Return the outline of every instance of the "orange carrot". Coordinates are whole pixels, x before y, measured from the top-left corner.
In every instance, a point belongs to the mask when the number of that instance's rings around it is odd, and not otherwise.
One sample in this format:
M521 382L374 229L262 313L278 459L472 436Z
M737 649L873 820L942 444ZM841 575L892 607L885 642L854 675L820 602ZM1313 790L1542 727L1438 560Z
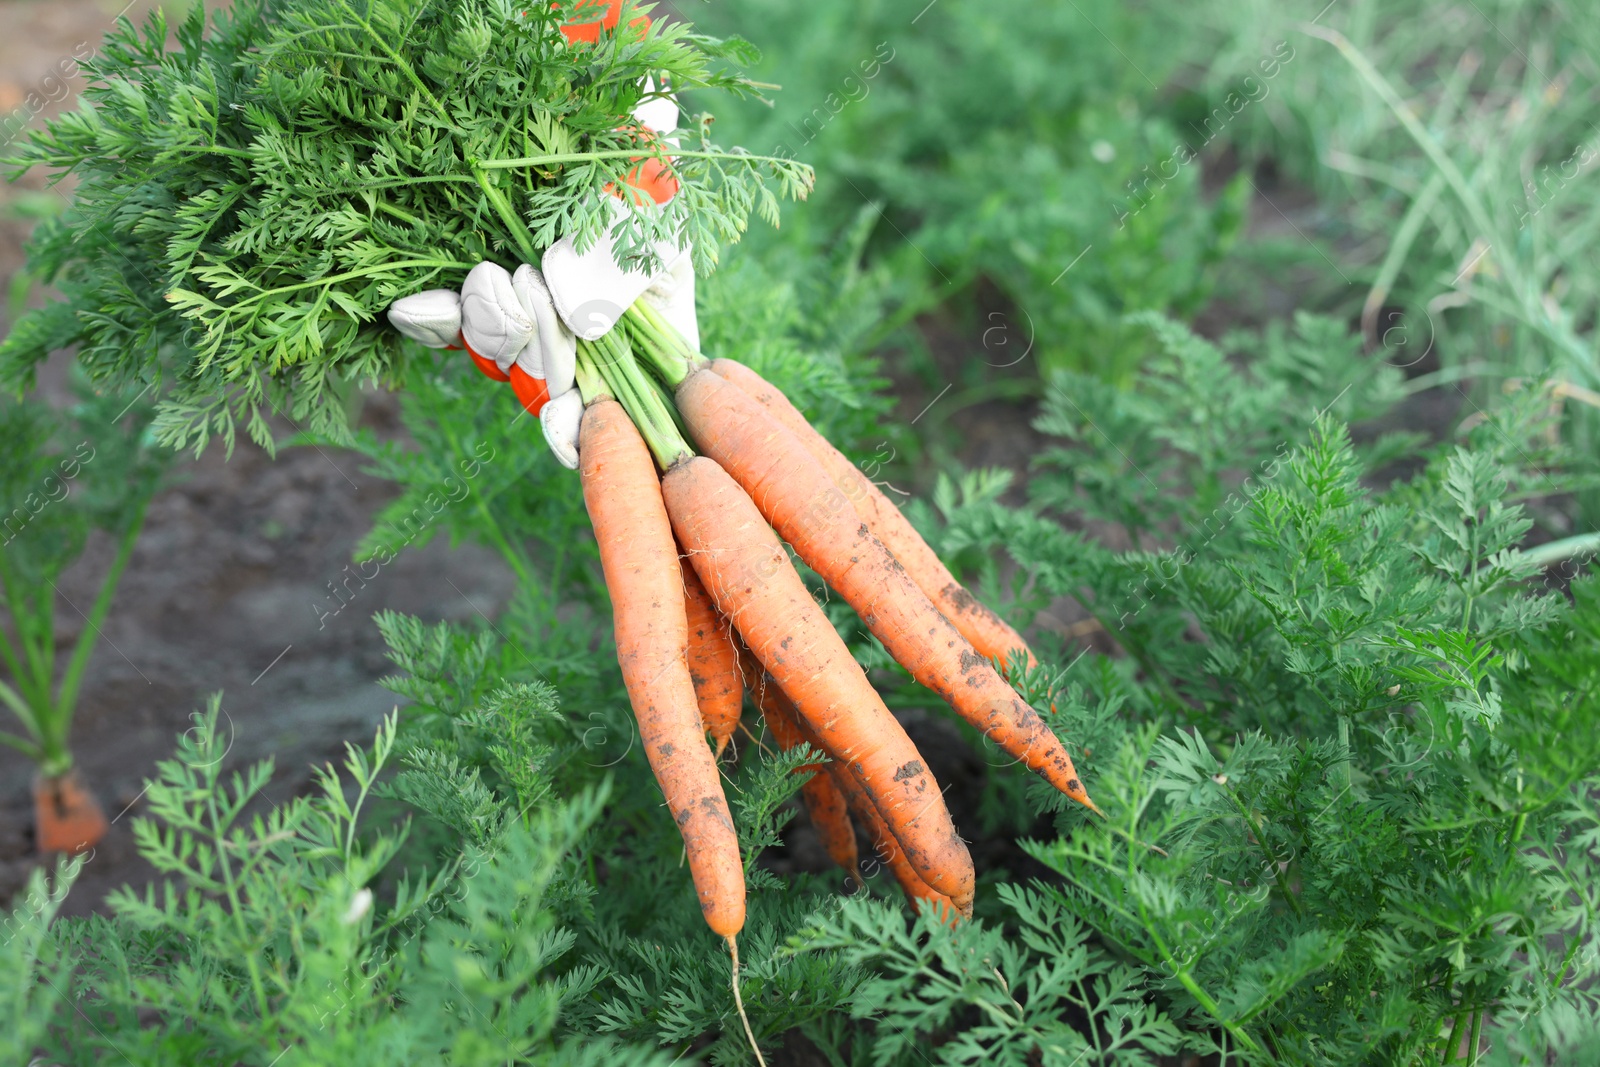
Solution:
M98 844L109 828L107 820L92 792L84 785L75 771L70 770L59 776L37 775L33 784L35 812L36 846L39 853L62 852L73 854L84 852Z
M742 708L743 687L738 652L733 643L732 629L716 611L693 568L680 556L689 639L688 663L698 702L703 730L712 736L717 757L721 756L738 726Z
M710 370L691 372L677 388L677 405L701 453L721 464L796 552L854 608L868 628L919 683L934 691L971 724L1067 796L1094 809L1065 748L1032 707L1018 695L913 582L895 557L873 536L852 505L795 436L772 418L755 399Z
M613 400L601 400L586 408L580 431L581 478L585 502L597 539L605 579L613 601L618 660L647 757L685 843L688 861L705 919L713 931L729 939L744 926L745 894L739 846L712 753L705 741L686 655L688 636L681 571L652 456L625 411Z
M702 456L677 462L662 479L662 493L678 539L720 612L732 622L755 656L789 696L822 745L859 779L920 876L932 887L948 895L962 913L970 912L975 878L969 853L955 830L938 787L916 749L882 701L792 567L785 550L746 493L717 463Z
M849 500L868 527L902 565L915 583L952 623L982 657L1006 661L1011 650L1022 649L1031 668L1037 662L1022 636L972 595L956 579L891 500L870 479L813 427L780 390L749 368L731 359L716 359L709 368L756 399L774 419L796 436Z
M929 901L948 922L957 914L949 898L929 887L910 865L862 787L836 763L829 763L823 768L831 773L832 785L839 803L865 827L880 857L915 909ZM747 677L761 677L762 683L757 700L778 744L785 749L803 742L821 750L821 744L808 728L780 687L764 671L752 676L747 667ZM858 884L863 882L858 866L852 869ZM856 856L853 830L851 836L851 856Z
M844 796L830 771L835 765L831 763L814 763L799 767L796 772L810 775L801 789L802 800L815 830L830 858L859 885L861 879L857 841ZM746 647L740 651L740 664L748 690L759 708L780 750L789 751L804 742L795 707Z
M948 897L927 885L908 861L899 848L896 840L858 783L845 780L848 776L841 775L839 784L849 810L861 822L879 857L901 888L912 907L919 910L926 905L932 906L940 917L949 922L961 914Z

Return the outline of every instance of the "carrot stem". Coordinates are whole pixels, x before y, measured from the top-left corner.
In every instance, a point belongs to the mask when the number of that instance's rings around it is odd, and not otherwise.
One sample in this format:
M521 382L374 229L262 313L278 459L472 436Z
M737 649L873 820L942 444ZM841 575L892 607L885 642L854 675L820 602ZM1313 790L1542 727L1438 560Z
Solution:
M611 395L621 404L639 431L663 471L695 454L684 439L667 404L640 367L626 339L612 330L595 341L579 341L580 352L586 354Z
M685 338L649 304L642 300L629 307L623 318L636 343L637 350L642 353L669 387L675 388L697 367L706 362L705 357L689 346Z
M599 372L593 365L587 343L579 345L576 367L576 384L586 406L602 399L615 399Z

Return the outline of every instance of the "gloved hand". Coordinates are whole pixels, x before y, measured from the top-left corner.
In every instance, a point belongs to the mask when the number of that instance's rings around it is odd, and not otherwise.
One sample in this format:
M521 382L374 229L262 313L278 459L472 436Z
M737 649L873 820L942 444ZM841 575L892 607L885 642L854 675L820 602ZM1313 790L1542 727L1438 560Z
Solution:
M543 272L523 263L514 274L487 260L470 271L459 295L451 290L430 290L396 300L387 311L390 321L400 332L432 348L464 347L486 376L510 383L526 409L539 417L548 444L562 464L577 469L577 441L583 406L574 388L577 337L593 341L608 332L635 301L644 298L697 349L699 339L694 304L694 274L688 253L664 242L654 249L665 267L655 275L622 269L615 262L614 242L608 233L581 254L569 236L555 242L542 258ZM677 106L671 99L659 98L642 102L633 113L639 124L669 144L676 144ZM676 181L656 178L640 183L662 203L676 191ZM628 209L618 200L615 211Z

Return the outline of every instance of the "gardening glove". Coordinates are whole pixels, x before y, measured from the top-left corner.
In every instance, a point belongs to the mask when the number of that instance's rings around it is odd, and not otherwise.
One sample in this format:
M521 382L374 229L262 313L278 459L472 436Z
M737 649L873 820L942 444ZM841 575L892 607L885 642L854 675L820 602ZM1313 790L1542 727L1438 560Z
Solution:
M461 318L461 297L454 289L436 289L422 292L395 301L386 312L391 324L404 335L430 348L460 348Z
M584 405L579 390L570 389L543 406L540 415L541 428L548 446L559 461L569 469L576 470L579 465L578 440Z
M618 267L609 230L582 254L569 236L560 240L542 257L543 272L525 263L513 273L485 260L470 271L459 296L449 290L432 290L397 299L388 311L390 322L402 333L432 348L464 347L482 372L493 379L510 383L526 410L538 416L547 442L561 463L576 470L578 431L583 405L575 389L576 339L596 340L610 330L634 301L644 299L697 350L699 341L694 302L694 276L690 255L667 242L658 242L653 251L665 267L654 275ZM671 98L655 98L639 104L632 115L646 131L675 146L678 108ZM639 179L639 188L664 203L676 192L676 181L647 159L629 177ZM611 209L616 214L628 210L618 197ZM646 80L645 91L654 91L654 81ZM656 168L644 177L648 164Z

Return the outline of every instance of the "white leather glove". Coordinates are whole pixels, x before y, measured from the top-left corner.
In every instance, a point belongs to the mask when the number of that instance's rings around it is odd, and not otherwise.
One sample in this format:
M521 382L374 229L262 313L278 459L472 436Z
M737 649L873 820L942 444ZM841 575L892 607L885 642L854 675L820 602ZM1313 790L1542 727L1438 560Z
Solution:
M700 342L695 304L695 276L690 255L686 250L653 278L650 287L639 297L660 313L663 319L676 329L694 352L699 352Z
M559 315L578 337L594 341L610 330L626 310L661 276L619 267L615 255L615 243L609 232L629 210L619 198L607 197L612 218L605 234L584 252L579 252L571 235L561 238L546 251L541 264ZM679 110L674 99L663 97L645 100L636 107L632 117L664 143L676 147ZM657 242L652 249L666 271L671 269L679 259L688 257L670 242ZM645 92L655 91L653 79L646 79Z
M422 292L395 301L386 312L391 324L404 335L428 347L436 349L458 347L462 328L460 295L453 289L436 289Z
M561 463L569 469L576 470L579 465L578 441L584 406L580 393L575 389L570 389L545 405L540 414L541 427L546 441L552 452Z

